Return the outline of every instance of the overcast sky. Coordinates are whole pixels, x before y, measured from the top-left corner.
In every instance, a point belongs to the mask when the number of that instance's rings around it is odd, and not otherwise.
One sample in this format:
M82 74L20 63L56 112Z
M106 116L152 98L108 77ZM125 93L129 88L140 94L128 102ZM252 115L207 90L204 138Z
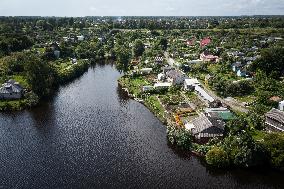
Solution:
M0 16L174 16L214 16L233 15L231 16L240 15L284 15L284 0L0 0Z

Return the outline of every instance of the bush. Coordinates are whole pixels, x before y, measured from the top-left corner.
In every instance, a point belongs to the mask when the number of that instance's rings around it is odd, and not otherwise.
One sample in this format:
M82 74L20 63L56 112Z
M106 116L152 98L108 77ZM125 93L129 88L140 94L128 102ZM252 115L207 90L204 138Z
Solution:
M263 144L269 152L270 154L270 162L272 166L277 167L284 167L284 134L276 133L270 133L272 134L267 134L264 138Z
M191 133L184 128L180 128L173 126L168 126L167 129L167 137L170 143L177 146L177 147L181 148L185 150L191 150L192 148L192 139Z
M206 161L209 165L220 168L228 167L229 165L229 159L228 155L222 148L218 147L214 147L206 153Z

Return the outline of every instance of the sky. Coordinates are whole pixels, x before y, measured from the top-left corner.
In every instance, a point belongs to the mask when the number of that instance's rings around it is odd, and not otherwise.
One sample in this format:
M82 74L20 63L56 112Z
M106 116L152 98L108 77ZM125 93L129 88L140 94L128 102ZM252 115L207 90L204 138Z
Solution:
M284 15L284 0L0 0L0 16L71 16L75 17L88 16L228 16L251 15Z

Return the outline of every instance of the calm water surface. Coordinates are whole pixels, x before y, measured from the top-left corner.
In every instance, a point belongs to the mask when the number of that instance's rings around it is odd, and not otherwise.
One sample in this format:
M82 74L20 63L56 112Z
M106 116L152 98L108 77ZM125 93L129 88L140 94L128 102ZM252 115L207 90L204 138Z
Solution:
M0 114L0 188L284 188L284 177L281 173L266 171L261 172L236 170L232 171L214 171L207 168L198 158L180 155L167 145L166 134L166 128L142 105L132 100L128 99L118 86L116 81L122 75L111 65L97 65L90 69L83 76L69 84L60 88L58 92L52 100L41 105L35 109L9 114Z

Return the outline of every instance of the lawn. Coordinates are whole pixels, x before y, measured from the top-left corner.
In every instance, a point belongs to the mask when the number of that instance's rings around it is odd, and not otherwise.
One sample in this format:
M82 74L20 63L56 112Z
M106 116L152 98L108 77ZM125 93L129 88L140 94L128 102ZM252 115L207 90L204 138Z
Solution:
M122 86L127 88L131 94L134 94L136 96L140 94L141 92L141 90L142 86L149 85L151 84L147 81L147 80L140 76L140 77L131 78L127 77L123 77L119 79L120 84L122 84Z

